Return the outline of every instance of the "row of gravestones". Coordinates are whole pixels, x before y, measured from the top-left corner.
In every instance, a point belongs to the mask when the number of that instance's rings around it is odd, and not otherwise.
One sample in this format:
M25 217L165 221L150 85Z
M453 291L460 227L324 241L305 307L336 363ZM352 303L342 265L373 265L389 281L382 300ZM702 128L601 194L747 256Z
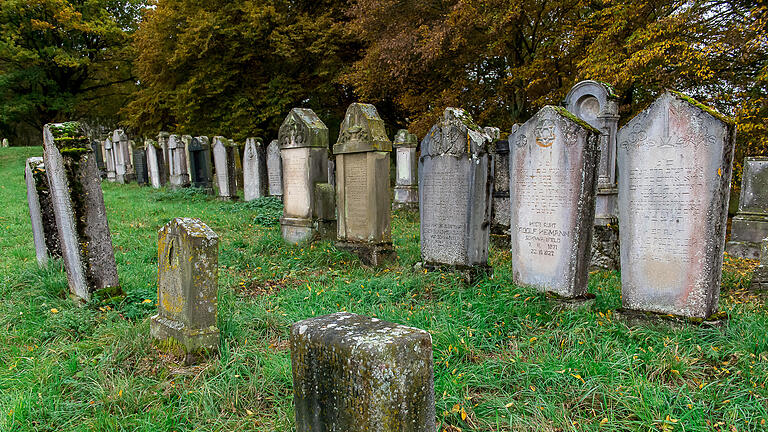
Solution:
M199 137L172 135L166 132L160 132L157 140L147 139L142 147L137 147L122 130L115 130L112 136L102 141L95 140L92 144L98 166L104 178L112 182L127 183L136 180L139 185L150 185L155 188L166 186L172 189L191 187L201 188L212 194L215 186L221 199L238 200L238 189L243 189L245 202L264 196L282 196L282 167L278 145L276 140L265 147L260 138L249 138L242 147L230 139L218 136L214 137L212 147L208 137Z

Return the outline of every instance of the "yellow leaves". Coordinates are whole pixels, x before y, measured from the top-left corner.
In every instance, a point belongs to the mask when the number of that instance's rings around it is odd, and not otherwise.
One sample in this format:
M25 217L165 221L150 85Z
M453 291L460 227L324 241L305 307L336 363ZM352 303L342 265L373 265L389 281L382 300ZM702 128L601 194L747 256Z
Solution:
M585 384L585 380L578 374L570 374L570 375L578 380L579 380L584 384Z
M609 421L609 419L607 418L603 418L600 422L600 426L602 426L606 425Z
M55 308L50 309L50 311L52 314L58 314L59 312L59 310Z
M150 299L146 299L141 302L144 304L151 304L152 302L152 300Z
M35 19L31 19L32 29L37 31L46 30L51 30L55 28L52 24L46 21L43 21Z

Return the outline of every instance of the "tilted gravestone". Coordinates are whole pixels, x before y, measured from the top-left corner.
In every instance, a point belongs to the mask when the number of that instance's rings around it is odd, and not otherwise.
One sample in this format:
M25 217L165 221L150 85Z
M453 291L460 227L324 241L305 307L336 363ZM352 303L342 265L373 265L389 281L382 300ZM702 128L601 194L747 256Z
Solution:
M190 158L189 165L191 169L190 174L190 179L192 187L204 189L208 194L213 194L211 151L208 137L196 137L188 140L187 149L187 153Z
M383 121L373 105L368 104L352 103L348 109L341 127L339 138L333 149L336 159L337 178L336 197L338 220L337 248L347 250L356 254L367 264L378 265L384 260L393 258L395 254L391 236L390 165L391 142L387 136Z
M269 193L270 196L277 196L282 198L283 193L282 184L283 179L282 170L282 160L278 140L274 140L267 146L267 155L266 160L268 177Z
M405 209L414 210L418 209L418 156L417 152L418 140L417 136L404 129L400 129L396 134L393 143L396 160L396 179L394 191L393 209Z
M319 238L323 240L336 239L335 200L334 191L327 182L328 168L328 129L311 109L293 108L280 127L278 140L280 145L283 171L283 196L284 207L281 228L283 238L286 242L295 244Z
M151 318L151 333L154 338L167 342L176 353L194 356L218 349L220 334L217 325L218 256L219 236L198 218L175 218L158 231L158 313Z
M727 244L726 251L733 256L750 259L759 259L762 240L768 236L768 157L747 157L744 162L738 214L732 219L730 240Z
M146 140L146 153L147 167L149 182L153 188L159 188L165 185L167 180L166 167L164 159L165 152L163 150L157 142L153 140Z
M28 203L37 261L40 266L46 265L49 258L61 258L61 249L48 179L42 157L34 157L27 159L25 167L25 175Z
M147 153L145 148L136 146L133 150L133 163L137 184L140 186L145 186L149 184L149 176L147 160Z
M619 199L622 295L623 304L626 309L704 319L716 312L719 296L735 132L732 121L680 93L666 92L645 110L633 118L620 130L618 135Z
M107 138L104 143L105 166L106 170L107 180L111 182L117 182L116 161L116 150L112 141L111 138Z
M760 265L754 270L750 288L753 290L768 290L768 238L766 238L761 242Z
M83 136L79 123L71 122L60 124L47 124L44 129L44 160L64 262L71 294L79 300L87 302L96 294L109 296L120 292L117 270L111 236L109 229L101 186L95 161L87 139Z
M237 151L236 147L231 146L228 140L220 136L214 137L213 154L216 176L216 180L220 198L226 200L238 200L237 189L237 183L235 177L235 154Z
M267 173L267 155L261 138L248 138L245 145L245 149L243 157L243 174L244 196L246 201L250 201L267 195L269 183L269 179Z
M599 131L561 107L546 106L509 136L510 208L510 240L514 283L534 286L541 291L551 292L565 298L576 298L586 296L597 177L597 165L599 161Z
M333 431L356 432L435 432L435 413L432 342L430 334L426 331L345 312L295 322L291 329L290 342L297 432Z
M598 166L598 183L595 204L595 221L593 232L591 267L598 269L619 270L620 260L618 213L618 195L616 161L618 123L620 118L618 107L618 97L610 85L595 81L588 80L579 82L570 90L563 103L567 110L600 131L600 158Z
M471 116L462 109L447 108L438 123L433 126L421 144L421 156L419 160L419 182L422 265L427 268L451 267L476 273L488 271L488 250L491 216L491 194L493 187L492 169L489 153L490 138L472 120Z
M170 181L170 155L169 144L170 134L167 132L160 132L158 135L158 146L162 149L163 155L164 175L164 179L163 184L168 184ZM160 161L160 159L157 160Z
M186 151L186 146L178 135L170 135L168 141L169 167L170 175L169 179L170 189L177 189L191 186L190 185L190 178L187 170Z

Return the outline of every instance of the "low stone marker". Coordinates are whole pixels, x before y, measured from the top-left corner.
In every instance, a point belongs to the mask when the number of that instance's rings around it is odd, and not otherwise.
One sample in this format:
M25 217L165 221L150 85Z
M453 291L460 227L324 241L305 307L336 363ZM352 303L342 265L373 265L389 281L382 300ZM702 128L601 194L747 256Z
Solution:
M133 148L133 164L135 172L136 181L139 186L145 186L149 184L149 176L147 160L147 155L145 147L137 147L139 146Z
M267 155L261 138L248 138L246 141L243 162L243 174L244 196L245 201L251 201L261 197L267 196L269 181L267 173Z
M600 158L598 166L597 194L595 200L595 222L593 230L591 268L597 269L614 270L619 269L620 264L617 175L616 168L617 135L619 118L618 97L611 86L597 81L587 80L574 85L563 102L566 109L595 128L600 131Z
M515 283L534 286L541 291L551 292L565 298L578 298L586 295L596 188L600 132L561 107L546 106L509 136L510 206L510 221L513 279Z
M195 137L188 141L187 148L187 152L190 158L189 165L191 169L190 174L190 179L192 187L204 189L208 194L213 194L211 150L208 137Z
M50 258L61 258L61 249L47 174L41 156L27 159L25 167L25 175L28 203L37 261L40 266L45 266Z
M316 239L329 240L336 238L335 197L332 187L327 183L328 167L328 129L311 109L294 108L286 118L280 128L278 141L280 145L283 171L283 195L284 209L281 224L282 237L286 242L296 244Z
M742 183L737 216L732 218L731 235L730 240L727 244L726 250L730 255L741 258L754 259L759 259L762 240L768 236L768 157L747 157L744 162L743 167Z
M112 138L107 138L104 143L104 148L105 164L107 180L111 182L117 182L116 161L116 150L111 139Z
M376 266L384 261L396 257L391 237L390 166L390 154L393 146L386 134L384 123L373 105L357 103L352 103L348 109L341 127L339 138L333 149L336 159L337 178L336 191L336 199L338 219L338 230L336 247L357 254L363 262Z
M282 160L278 140L274 140L267 146L267 167L269 191L269 196L276 196L282 198L283 194L282 184L283 180L282 169Z
M166 165L164 159L165 153L160 145L155 140L146 140L146 151L147 167L149 182L153 188L159 188L165 185L167 181Z
M168 141L169 163L169 170L170 174L169 183L171 189L177 189L191 186L190 185L190 178L187 170L186 151L186 147L178 135L170 135Z
M215 170L215 177L218 190L219 198L223 200L238 200L237 189L237 183L235 177L235 154L237 149L231 146L228 140L220 136L216 136L213 140L213 147L212 151L213 155Z
M396 159L396 179L394 193L393 209L400 209L417 210L419 201L418 192L418 156L417 152L418 140L417 136L404 129L400 129L396 134L393 143Z
M421 156L419 162L419 181L422 265L426 268L448 267L469 272L470 279L489 270L488 261L488 249L491 220L491 194L493 187L492 169L489 153L490 138L472 120L471 116L462 109L447 108L438 123L433 126L421 144Z
M168 348L176 354L186 354L188 362L193 362L199 355L218 350L220 334L217 325L218 256L219 236L204 223L194 218L175 218L158 231L158 313L151 318L151 333L154 338L166 342Z
M760 265L754 270L751 282L751 290L768 290L768 237L761 242Z
M291 329L290 342L297 432L339 431L350 432L432 432L436 431L435 414L432 341L429 333L422 330L345 312L295 322Z
M667 91L645 110L633 118L620 130L618 135L619 201L622 294L623 305L626 309L704 319L716 312L719 296L735 132L732 121L682 94Z
M78 122L47 124L44 129L44 160L64 262L71 294L78 300L88 302L95 295L112 296L121 293L114 254L97 166L87 139L84 135Z

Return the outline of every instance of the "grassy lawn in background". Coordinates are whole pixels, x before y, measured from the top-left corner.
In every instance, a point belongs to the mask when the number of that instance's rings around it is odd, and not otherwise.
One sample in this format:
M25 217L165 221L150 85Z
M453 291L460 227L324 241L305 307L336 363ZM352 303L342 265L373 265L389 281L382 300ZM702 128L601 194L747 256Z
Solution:
M282 243L277 222L281 205L270 198L250 203L224 203L189 190L174 192L104 182L104 192L121 283L128 295L121 304L77 307L67 297L67 280L60 261L41 269L36 265L23 178L24 159L42 153L39 148L0 148L0 431L289 431L294 429L288 328L294 321L343 310L427 329L433 336L437 414L440 431L755 431L768 429L768 317L763 297L746 292L752 263L727 259L720 308L730 319L722 329L689 327L677 330L657 326L629 327L612 315L621 306L619 273L593 273L589 290L597 296L593 309L565 310L539 292L512 284L509 253L494 247L490 252L495 275L470 286L464 284L452 273L422 273L412 268L419 259L418 215L395 212L392 232L399 261L384 269L365 268L353 255L337 251L330 242L295 248ZM219 324L222 334L221 353L204 364L187 368L156 349L149 335L149 318L156 308L157 230L173 217L199 217L220 235Z

